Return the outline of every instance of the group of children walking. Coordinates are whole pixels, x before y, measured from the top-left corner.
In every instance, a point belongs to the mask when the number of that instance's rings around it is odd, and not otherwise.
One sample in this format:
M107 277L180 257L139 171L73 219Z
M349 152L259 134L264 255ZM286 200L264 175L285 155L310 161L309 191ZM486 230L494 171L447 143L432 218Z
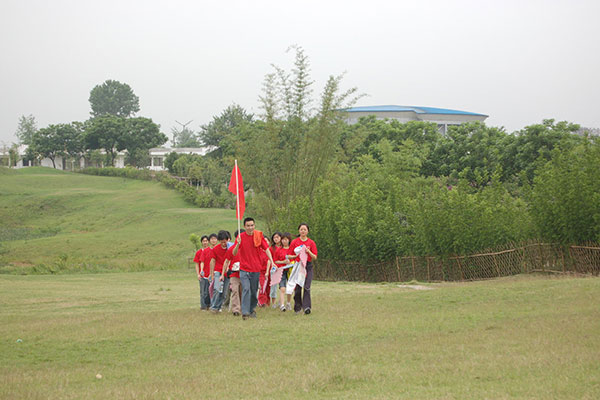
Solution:
M224 230L201 238L202 248L198 250L194 258L200 289L200 305L202 310L209 310L213 313L218 313L225 309L229 310L235 316L241 315L245 319L256 317L255 306L277 308L283 312L292 310L291 298L294 294L294 302L293 311L307 315L311 313L311 298L310 291L313 274L312 261L317 259L317 247L314 241L308 237L309 228L306 223L299 224L297 238L288 233L276 232L272 234L270 240L255 228L255 220L249 217L244 220L244 230L236 231L233 242L229 232Z

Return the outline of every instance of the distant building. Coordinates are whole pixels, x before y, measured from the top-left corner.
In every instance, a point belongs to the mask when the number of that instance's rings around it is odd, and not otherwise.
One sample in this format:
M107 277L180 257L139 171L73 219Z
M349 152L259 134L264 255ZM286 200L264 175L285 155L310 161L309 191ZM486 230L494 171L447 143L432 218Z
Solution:
M476 121L484 121L489 115L480 114L471 112L429 107L402 106L392 105L382 105L378 106L364 106L348 108L344 110L346 121L349 124L356 124L361 117L373 115L378 119L393 119L401 122L416 121L420 121L436 123L441 133L446 135L449 125L459 125L465 123Z
M149 167L149 169L157 171L165 170L164 164L164 160L170 153L174 152L181 155L186 154L198 155L202 156L214 149L212 147L190 148L171 148L161 147L159 148L153 148L149 150L151 160L151 164Z

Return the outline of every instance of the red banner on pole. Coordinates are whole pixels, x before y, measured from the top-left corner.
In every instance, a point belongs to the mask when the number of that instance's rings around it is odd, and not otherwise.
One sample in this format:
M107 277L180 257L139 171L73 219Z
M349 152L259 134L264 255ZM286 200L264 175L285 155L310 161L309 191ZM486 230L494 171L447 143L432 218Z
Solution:
M236 217L238 220L242 220L245 210L245 204L244 189L242 177L241 173L237 165L237 160L234 167L232 172L228 190L232 193L237 196Z

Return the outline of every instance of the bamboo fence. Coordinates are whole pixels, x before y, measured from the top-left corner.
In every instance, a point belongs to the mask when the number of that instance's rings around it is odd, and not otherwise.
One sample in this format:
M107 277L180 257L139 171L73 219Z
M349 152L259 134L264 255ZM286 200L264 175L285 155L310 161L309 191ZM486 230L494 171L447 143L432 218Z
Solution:
M594 243L577 246L565 246L557 244L534 242L527 242L477 254L452 256L443 258L422 256L397 257L392 260L374 263L365 263L317 259L314 271L315 279L333 281L395 282L419 281L428 282L481 280L528 273L548 273L600 275L600 244Z

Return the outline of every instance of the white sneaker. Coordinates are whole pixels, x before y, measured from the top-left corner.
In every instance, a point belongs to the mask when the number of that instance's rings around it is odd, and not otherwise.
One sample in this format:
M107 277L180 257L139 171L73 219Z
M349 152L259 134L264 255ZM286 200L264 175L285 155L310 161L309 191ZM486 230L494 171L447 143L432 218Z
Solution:
M286 305L286 309L291 311L292 310L291 303L288 302Z

